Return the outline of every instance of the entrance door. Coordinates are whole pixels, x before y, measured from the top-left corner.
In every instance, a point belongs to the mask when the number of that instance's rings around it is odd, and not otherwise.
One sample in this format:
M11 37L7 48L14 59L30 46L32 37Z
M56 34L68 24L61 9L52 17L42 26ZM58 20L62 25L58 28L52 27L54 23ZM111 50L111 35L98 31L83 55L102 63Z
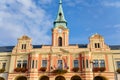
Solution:
M17 80L27 80L27 78L23 76L21 76L16 79Z
M101 76L97 76L93 79L96 80L107 80L107 79Z
M39 79L42 80L49 80L49 77L47 76L43 76Z
M66 79L62 76L58 76L54 79L57 80L64 80Z
M78 76L76 75L72 77L71 76L71 80L80 80L82 79Z
M6 80L2 77L0 77L0 80Z

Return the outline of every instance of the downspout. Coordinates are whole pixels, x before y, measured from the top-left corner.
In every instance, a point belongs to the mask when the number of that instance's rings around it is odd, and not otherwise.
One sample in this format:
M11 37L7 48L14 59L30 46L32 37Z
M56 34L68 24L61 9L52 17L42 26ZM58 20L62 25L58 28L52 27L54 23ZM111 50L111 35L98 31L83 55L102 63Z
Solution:
M112 54L112 58L114 71L115 79L116 80L118 80L116 71L115 70L115 65L113 56L113 52Z

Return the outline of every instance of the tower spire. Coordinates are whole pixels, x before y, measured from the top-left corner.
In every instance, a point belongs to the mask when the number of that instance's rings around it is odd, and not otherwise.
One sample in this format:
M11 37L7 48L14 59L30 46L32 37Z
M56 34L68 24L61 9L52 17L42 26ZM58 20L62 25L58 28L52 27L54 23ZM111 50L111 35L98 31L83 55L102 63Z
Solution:
M57 17L55 21L54 22L54 27L63 26L65 28L67 28L67 23L65 19L63 10L62 5L62 0L59 0L59 7Z
M60 2L58 3L62 4L62 0L60 0Z

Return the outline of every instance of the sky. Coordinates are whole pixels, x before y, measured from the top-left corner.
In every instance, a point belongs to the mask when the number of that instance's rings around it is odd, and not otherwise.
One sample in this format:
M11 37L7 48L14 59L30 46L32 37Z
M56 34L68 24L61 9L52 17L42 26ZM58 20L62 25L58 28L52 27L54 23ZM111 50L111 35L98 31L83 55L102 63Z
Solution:
M35 45L47 44L51 44L52 40L51 42L52 35L51 37L51 30L53 27L53 23L56 18L58 9L58 6L59 0L0 0L0 46L9 46L16 45L17 43L17 39L24 35L26 35L32 38L32 44ZM63 8L65 17L67 21L69 30L70 30L69 37L69 43L72 44L88 44L89 42L89 37L97 33L103 36L105 40L105 43L109 45L120 45L120 0L63 0Z

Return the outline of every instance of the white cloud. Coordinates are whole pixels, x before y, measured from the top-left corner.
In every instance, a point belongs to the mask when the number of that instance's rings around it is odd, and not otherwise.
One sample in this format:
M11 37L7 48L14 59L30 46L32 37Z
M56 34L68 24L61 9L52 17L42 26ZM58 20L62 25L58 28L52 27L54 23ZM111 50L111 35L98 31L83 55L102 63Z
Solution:
M120 28L120 24L117 24L113 26L116 28Z
M85 1L83 0L65 0L66 4L69 6L74 7L74 6L83 2Z
M39 3L45 4L49 4L54 0L38 0L41 2Z
M120 24L116 24L115 26L114 24L114 28L116 29L116 32L120 34Z
M120 8L120 1L115 1L117 2L113 1L115 2L106 2L108 1L101 3L105 6L110 7Z
M15 45L17 40L17 38L18 38L25 34L29 36L33 39L33 44L45 44L50 43L51 39L51 35L50 37L47 33L50 29L52 24L52 19L51 21L50 15L47 14L47 11L46 11L39 6L33 3L34 0L2 0L0 3L0 31L1 29L0 34L0 46L3 45ZM48 1L52 1L50 0L45 0Z

